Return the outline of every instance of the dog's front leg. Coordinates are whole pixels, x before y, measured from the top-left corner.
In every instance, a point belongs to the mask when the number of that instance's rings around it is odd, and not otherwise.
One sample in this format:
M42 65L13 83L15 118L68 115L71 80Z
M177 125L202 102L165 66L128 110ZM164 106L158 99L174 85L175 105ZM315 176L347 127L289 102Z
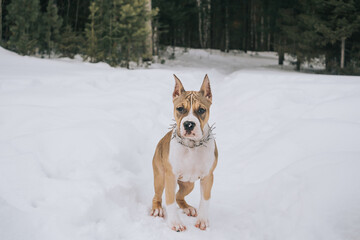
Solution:
M165 196L166 200L167 220L168 224L171 229L178 232L186 230L186 228L182 223L178 215L177 208L175 201L175 197L176 185L177 180L174 174L167 172L165 175Z
M211 190L213 183L213 175L212 173L201 179L200 185L201 189L201 196L200 205L199 207L197 221L195 225L198 229L204 230L208 227L209 227L208 215L209 203L211 195Z

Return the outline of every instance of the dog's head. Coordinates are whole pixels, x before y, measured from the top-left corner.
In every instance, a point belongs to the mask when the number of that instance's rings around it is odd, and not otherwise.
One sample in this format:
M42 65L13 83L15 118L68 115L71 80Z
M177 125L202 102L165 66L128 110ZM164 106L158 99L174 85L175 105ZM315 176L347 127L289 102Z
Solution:
M204 129L209 119L210 107L212 103L212 96L209 79L207 75L205 75L200 91L185 91L185 90L180 80L174 75L175 79L175 88L173 94L174 111L174 115L176 122L177 127L177 131L180 137L186 138L194 140L199 140L203 137Z

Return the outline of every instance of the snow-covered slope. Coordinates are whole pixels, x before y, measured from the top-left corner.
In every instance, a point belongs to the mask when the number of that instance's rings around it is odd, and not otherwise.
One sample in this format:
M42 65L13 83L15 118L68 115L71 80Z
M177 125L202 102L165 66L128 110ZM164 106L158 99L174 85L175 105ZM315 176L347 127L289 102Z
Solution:
M19 56L0 48L0 240L39 240L190 239L308 239L360 239L360 78L305 74L276 70L265 66L276 65L276 57L269 53L252 57L248 55L234 56L194 49L163 65L156 65L149 69L131 71L111 68L104 64L93 64L67 60L49 60ZM180 215L188 228L186 232L177 233L170 230L163 219L154 219L148 215L153 192L151 160L157 141L167 132L173 118L171 96L174 83L172 73L178 74L186 89L198 90L205 73L209 74L213 92L213 104L210 123L216 122L216 134L219 151L219 163L216 171L210 211L210 229L204 232L194 228L195 219ZM197 206L199 199L199 184L188 198L191 204Z

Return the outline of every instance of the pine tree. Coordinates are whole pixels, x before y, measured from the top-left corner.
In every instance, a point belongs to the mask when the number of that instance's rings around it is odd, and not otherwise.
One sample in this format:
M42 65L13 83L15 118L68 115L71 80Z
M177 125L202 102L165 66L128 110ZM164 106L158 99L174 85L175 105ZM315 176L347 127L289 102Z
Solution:
M321 41L320 37L316 32L314 27L316 20L314 17L314 9L313 2L309 0L299 0L296 5L286 9L279 9L279 16L277 24L279 29L278 32L278 37L277 50L279 54L279 63L281 63L284 53L288 53L296 57L296 70L300 71L301 64L306 61L309 61L314 58L319 56L321 53Z
M7 6L8 14L6 17L7 23L11 34L9 38L8 45L10 49L15 51L23 55L35 54L38 42L39 34L38 28L40 11L39 0L34 0L30 1L24 0L12 0L10 4Z
M119 59L119 55L117 47L119 38L116 34L116 28L117 22L119 18L119 4L117 0L110 0L108 1L102 2L102 13L98 17L101 27L99 28L100 42L101 42L100 47L100 51L104 52L104 61L112 66L116 66L120 63Z
M129 67L129 60L137 61L142 55L145 51L145 43L146 39L149 33L148 32L146 24L148 20L151 16L151 13L147 9L146 3L147 4L146 0L116 0L120 7L117 20L114 25L114 31L119 41L116 43L115 50L120 49L119 55L122 60L125 60L126 67Z
M300 70L301 63L305 60L301 49L301 45L302 37L301 39L302 30L298 23L299 13L299 9L293 8L288 8L286 9L282 9L279 11L280 15L277 24L279 28L278 37L277 50L280 57L285 53L289 53L297 58L296 65L296 70ZM280 59L278 63L281 63Z
M337 44L341 41L341 60L340 67L344 69L345 55L345 42L355 31L359 30L360 24L360 16L356 9L355 4L353 0L317 0L317 5L316 12L317 22L315 25L316 31L322 35L324 44L330 43L332 45Z
M46 12L43 16L44 37L44 49L50 57L50 54L57 51L58 45L61 39L60 30L62 23L62 19L59 17L58 13L58 9L54 1L55 0L49 0L47 7Z
M110 0L106 1L96 0L90 5L90 14L89 18L90 22L87 26L86 30L87 48L86 55L89 56L92 62L105 61L112 66L116 66L124 62L124 65L128 67L131 60L136 61L145 53L146 47L146 39L149 33L146 24L152 15L147 9L147 0Z
M87 43L87 48L92 50L93 53L92 62L104 61L109 63L109 61L113 46L112 37L112 23L111 21L113 9L112 8L112 0L96 0L91 3L90 8L90 13L89 17L90 23L86 25L85 33L88 44Z
M61 36L61 39L58 46L58 49L63 57L75 58L74 57L75 55L79 53L81 44L83 43L83 41L82 37L76 34L73 30L70 25L66 25Z
M90 15L89 17L90 23L87 24L86 27L85 31L86 45L84 52L85 52L85 60L89 58L91 63L92 62L98 62L101 57L100 55L99 57L98 44L98 38L96 32L96 24L95 19L96 21L96 15L99 9L95 2L92 2L89 8L90 10Z

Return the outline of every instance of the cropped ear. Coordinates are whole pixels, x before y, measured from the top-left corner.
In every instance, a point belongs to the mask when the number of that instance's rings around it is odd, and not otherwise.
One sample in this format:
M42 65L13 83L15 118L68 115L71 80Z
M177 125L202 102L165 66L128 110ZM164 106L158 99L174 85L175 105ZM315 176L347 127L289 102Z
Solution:
M184 92L185 92L185 90L181 82L174 73L175 82L175 86L173 94L173 100L178 97Z
M209 79L207 74L206 74L203 81L202 85L200 89L200 93L204 94L202 95L205 96L211 103L212 101L212 95Z

